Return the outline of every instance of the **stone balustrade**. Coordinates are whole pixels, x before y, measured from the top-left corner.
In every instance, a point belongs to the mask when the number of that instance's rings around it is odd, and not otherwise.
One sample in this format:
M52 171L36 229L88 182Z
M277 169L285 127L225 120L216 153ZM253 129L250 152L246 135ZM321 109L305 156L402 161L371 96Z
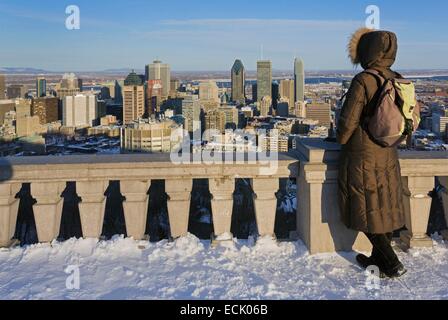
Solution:
M214 232L217 236L230 232L231 227L235 179L241 178L250 179L253 195L258 233L262 236L274 236L277 202L276 194L281 178L297 178L298 193L297 216L297 232L312 254L339 251L370 251L370 244L365 236L349 230L340 222L337 198L338 186L337 181L340 146L317 139L305 139L299 141L297 149L287 154L280 154L276 170L266 170L266 163L257 161L216 164L191 163L185 164L172 164L169 154L148 154L54 157L0 158L0 247L9 246L15 230L19 201L15 196L23 183L30 183L32 197L36 200L33 209L39 242L50 242L58 236L61 223L63 200L61 194L68 182L76 182L76 191L81 200L79 207L83 237L88 238L100 238L104 221L106 197L105 192L110 181L120 181L120 193L124 196L123 206L127 235L136 239L145 239L146 222L148 215L149 189L153 180L164 180L171 234L173 238L182 237L188 233L190 201L194 179L208 179L210 193ZM402 152L400 156L405 191L406 224L408 231L403 233L401 238L406 247L429 246L433 243L426 234L432 197L428 195L434 188L436 176L448 191L448 152ZM443 193L446 216L448 207L448 193Z
M1 158L0 163L0 247L8 246L15 230L19 200L14 198L23 183L31 183L31 195L35 200L33 210L39 242L52 242L59 234L63 205L62 193L68 182L76 182L76 193L80 198L79 209L83 238L100 238L104 224L106 197L105 193L110 181L120 181L120 191L124 198L123 207L127 235L139 240L146 238L145 233L148 212L149 190L152 180L164 180L171 234L174 239L188 234L190 203L193 179L208 179L212 198L212 212L214 228L216 236L230 232L235 184L235 179L239 178L250 179L253 187L257 226L260 234L274 236L274 228L277 202L276 193L279 188L279 178L296 178L298 170L298 160L286 154L279 155L278 170L262 170L270 167L269 163L256 161L250 162L237 162L241 157L236 157L233 163L215 164L211 165L198 163L178 164L171 163L169 154L131 154L133 155L49 157Z
M308 247L311 253L319 253L356 250L366 252L371 251L371 245L365 235L349 230L341 223L337 197L338 187L338 165L341 147L335 143L324 142L320 139L305 139L298 142L297 154L300 164L298 183L298 195L297 228L300 237ZM435 187L435 180L437 176L443 185L448 186L448 152L419 152L401 151L400 156L400 165L402 170L406 216L406 226L408 230L401 233L401 243L404 248L432 246L432 240L426 235L430 212L432 199L429 194ZM444 193L445 209L445 214L448 218L447 193Z

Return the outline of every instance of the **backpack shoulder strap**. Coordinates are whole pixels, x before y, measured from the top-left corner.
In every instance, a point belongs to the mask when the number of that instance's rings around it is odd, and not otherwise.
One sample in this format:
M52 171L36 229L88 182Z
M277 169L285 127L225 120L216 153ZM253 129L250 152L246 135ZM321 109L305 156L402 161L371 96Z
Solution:
M366 69L363 73L369 74L374 76L376 79L378 83L378 87L381 89L387 80L380 72L374 69Z
M384 87L389 80L385 77L378 71L374 69L367 69L363 71L363 73L368 74L372 76L376 79L378 88L377 93L378 94L382 91ZM370 132L368 130L368 126L371 118L372 117L366 114L365 114L362 121L361 122L361 126L366 132Z
M406 79L399 73L394 71L395 74L397 79Z

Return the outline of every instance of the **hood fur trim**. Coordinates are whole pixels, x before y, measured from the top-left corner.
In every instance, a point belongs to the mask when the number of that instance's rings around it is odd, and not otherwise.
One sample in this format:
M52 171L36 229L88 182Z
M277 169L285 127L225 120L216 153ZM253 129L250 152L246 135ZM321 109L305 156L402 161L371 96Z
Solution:
M351 61L354 65L356 65L360 63L360 59L358 55L358 46L361 39L364 35L375 31L374 29L364 28L359 29L352 35L350 40L348 44L348 49L347 47L349 57Z

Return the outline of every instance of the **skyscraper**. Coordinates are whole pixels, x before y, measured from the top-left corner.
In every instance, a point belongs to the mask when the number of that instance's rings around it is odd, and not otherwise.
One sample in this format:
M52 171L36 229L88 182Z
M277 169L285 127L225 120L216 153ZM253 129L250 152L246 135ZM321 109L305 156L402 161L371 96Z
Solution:
M277 105L276 111L275 115L278 117L287 117L290 115L289 108L289 103L288 99L282 98L281 98Z
M0 126L3 125L5 118L6 113L10 112L15 110L15 101L13 100L8 100L2 99L4 100L0 100Z
M199 100L208 102L207 101L219 103L220 99L219 98L219 89L215 81L208 80L210 81L205 81L200 83L199 86Z
M61 99L62 99L67 96L74 96L78 94L82 91L82 80L77 78L75 74L73 73L66 73L61 80L56 91L57 91L57 97Z
M25 98L28 92L28 88L24 85L17 84L13 84L13 85L8 86L7 91L7 95L9 99L24 98Z
M259 101L260 107L259 106L260 116L265 117L267 117L270 113L271 108L272 104L272 100L270 96L264 96L260 103Z
M120 82L116 80L114 86L114 100L115 102L120 104L123 103L123 94L122 90L123 84Z
M99 119L98 107L98 103L97 96L92 94L76 94L78 95L64 97L63 101L62 116L62 122L64 126L73 127L91 127L95 125L95 120Z
M220 110L216 109L208 112L205 116L205 130L216 130L220 132L221 133L223 133L225 129L226 119L225 113ZM211 137L209 136L205 139L210 139Z
M296 58L294 64L294 68L295 90L295 102L302 102L304 101L305 89L305 81L304 64L302 59L298 58Z
M232 90L232 94L231 101L240 104L245 103L245 79L246 75L245 74L245 69L241 61L242 60L236 60L232 68L231 73Z
M184 128L190 133L196 132L201 129L200 117L201 109L199 100L197 95L190 95L186 96L182 102L182 115L185 119L185 123Z
M5 96L5 86L6 88L5 80L5 76L0 74L0 100L7 98Z
M279 84L277 81L273 81L272 84L272 90L271 88L272 95L271 100L272 98L272 104L275 109L277 108L278 100L280 99L279 90Z
M31 100L25 99L17 99L15 100L16 108L16 117L19 118L27 116L31 116Z
M253 83L252 86L252 102L256 102L258 101L257 92L258 91L257 87L257 83Z
M272 98L272 66L271 61L266 60L262 60L257 62L257 101L260 103L265 96Z
M145 76L146 80L162 80L162 93L164 97L168 97L170 92L171 84L171 72L169 64L162 64L162 61L156 60L152 64L145 66Z
M295 112L295 89L294 82L295 81L287 79L289 80L282 80L280 81L279 92L280 99L284 98L288 102L289 108L289 114L294 116Z
M237 108L233 106L234 107L220 107L218 110L224 113L225 117L225 123L226 129L229 128L235 130L238 128L239 122L239 115L238 110Z
M36 97L38 98L46 96L46 79L43 77L38 77L36 81Z
M145 107L145 92L141 77L138 76L135 72L131 72L125 80L123 88L123 120L124 124L128 124L135 120L140 119L144 115Z
M146 108L145 115L146 113L149 117L157 112L160 112L161 99L162 95L162 81L160 80L148 80L146 84Z
M307 117L306 112L306 103L300 101L295 103L295 109L293 114L297 117L301 118L305 118Z
M175 97L178 90L180 86L180 81L177 79L171 79L170 82L170 95L171 97Z
M32 100L31 108L31 112L32 116L39 116L40 124L44 125L50 123L58 121L59 115L58 117L59 111L59 102L58 98L54 97L39 97L41 98L36 98Z
M77 76L73 73L67 73L65 74L64 74L60 84L61 84L61 88L68 89L79 89L81 92L82 86L82 80L77 78Z
M310 104L306 106L306 118L314 120L319 121L319 126L324 126L328 128L330 128L332 122L331 107L329 104L323 103L317 103L313 104Z

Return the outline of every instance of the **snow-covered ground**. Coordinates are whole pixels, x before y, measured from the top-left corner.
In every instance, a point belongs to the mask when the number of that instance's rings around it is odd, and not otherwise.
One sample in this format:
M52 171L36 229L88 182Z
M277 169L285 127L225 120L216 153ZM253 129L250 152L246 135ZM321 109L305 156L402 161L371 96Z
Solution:
M409 253L400 253L400 257L411 271L401 281L381 280L379 290L369 291L366 286L366 275L354 263L355 253L310 256L302 243L276 243L269 239L260 239L255 245L253 241L239 241L234 244L211 247L209 242L201 241L190 235L174 242L165 241L155 244L116 237L110 241L100 242L91 239L83 240L70 240L63 243L43 244L0 251L0 299L7 299L448 299L448 248L446 243L437 238L435 248L414 250ZM65 283L73 283L75 273L66 274L64 270L75 271L79 267L80 289L68 290Z

